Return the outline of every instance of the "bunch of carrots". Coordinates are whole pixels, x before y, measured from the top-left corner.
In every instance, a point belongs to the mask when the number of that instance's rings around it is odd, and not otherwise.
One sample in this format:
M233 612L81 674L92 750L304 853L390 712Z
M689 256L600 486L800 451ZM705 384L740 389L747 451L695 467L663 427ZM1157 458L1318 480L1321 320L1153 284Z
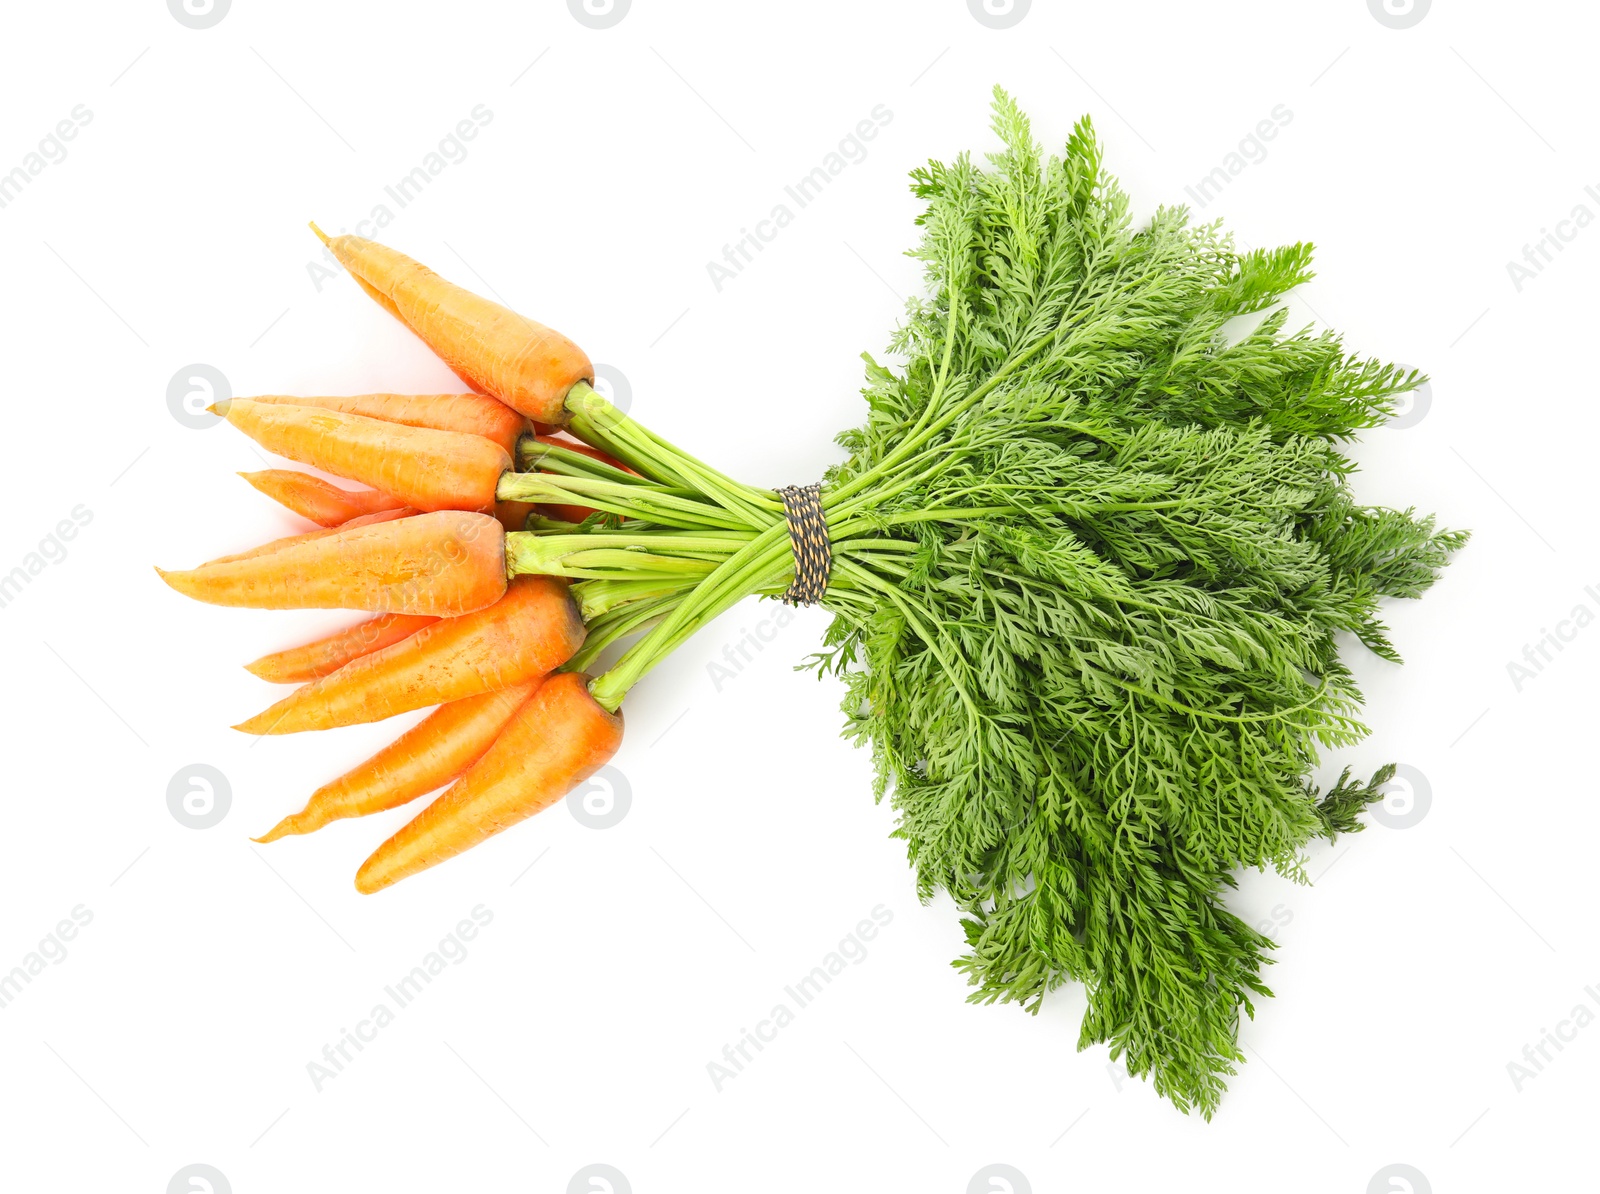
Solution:
M1382 597L1418 597L1467 538L1413 512L1362 506L1346 483L1355 466L1336 444L1384 421L1419 374L1348 353L1333 333L1283 335L1282 295L1311 276L1309 245L1235 252L1223 233L1166 207L1137 230L1085 119L1060 157L1045 161L1016 103L997 89L994 122L1006 152L914 171L929 295L911 302L890 346L905 362L891 370L867 358L866 421L836 439L849 455L813 485L775 490L745 484L670 443L596 392L589 358L565 336L453 285L399 252L353 235L322 239L363 289L432 348L468 387L459 394L234 398L213 408L267 450L360 488L285 469L246 475L252 485L316 524L305 533L162 577L186 596L229 606L361 609L370 621L248 665L262 679L301 686L237 728L271 735L363 723L434 706L433 712L372 758L322 787L260 840L269 841L440 793L359 867L356 888L372 893L454 856L558 801L618 751L625 694L705 624L750 595L818 603L833 616L811 668L844 681L845 736L872 747L877 797L891 792L921 896L948 891L962 912L972 1001L1014 1001L1031 1011L1069 979L1088 990L1080 1047L1099 1040L1179 1106L1215 1110L1272 944L1222 903L1237 868L1270 866L1298 878L1311 839L1352 832L1393 772L1315 787L1319 748L1359 740L1360 694L1339 650L1346 635L1397 661L1378 612Z
M593 399L591 362L567 337L459 288L394 250L353 236L327 237L313 227L366 292L422 338L474 391L459 394L236 398L212 409L271 452L365 486L351 491L297 470L243 474L253 486L319 527L184 571L157 571L174 590L207 603L258 608L335 608L367 611L375 617L328 637L247 664L263 680L301 686L236 729L255 734L285 734L375 721L434 705L434 712L370 759L315 791L303 809L285 818L258 841L311 832L335 820L388 810L449 786L360 866L355 886L369 894L454 856L553 803L605 764L620 746L623 724L615 704L597 701L582 670L587 627L567 578L523 566L512 537L594 522L595 510L570 503L517 500L517 466L536 463L588 478L640 477L604 452L552 433L569 422L564 405L575 390Z

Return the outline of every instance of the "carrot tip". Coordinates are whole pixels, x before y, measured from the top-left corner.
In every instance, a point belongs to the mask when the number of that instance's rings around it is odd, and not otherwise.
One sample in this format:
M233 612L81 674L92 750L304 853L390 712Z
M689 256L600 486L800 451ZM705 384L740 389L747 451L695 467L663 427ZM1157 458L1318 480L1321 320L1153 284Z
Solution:
M251 839L255 843L269 843L285 836L304 833L321 826L317 825L306 826L301 823L303 813L288 815L265 834Z
M318 226L315 221L309 221L309 227L323 244L328 244L330 239Z
M354 881L354 885L357 891L362 894L373 894L391 885L387 882L376 881L362 871L358 871Z
M232 399L224 398L217 401L207 407L208 412L224 417L226 417L231 406Z

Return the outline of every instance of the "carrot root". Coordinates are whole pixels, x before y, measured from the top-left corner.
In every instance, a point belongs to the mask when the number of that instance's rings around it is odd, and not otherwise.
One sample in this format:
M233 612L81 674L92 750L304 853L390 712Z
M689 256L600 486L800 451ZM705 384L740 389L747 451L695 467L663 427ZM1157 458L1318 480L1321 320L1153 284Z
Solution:
M192 598L214 604L274 609L333 608L454 617L488 607L506 591L504 531L495 519L476 513L444 511L401 518L390 511L335 529L294 536L249 553L221 558L187 571L156 571L169 586Z
M330 409L236 398L227 401L225 418L269 451L369 486L424 511L459 508L489 513L494 507L496 485L501 474L513 468L510 452L481 435L411 426Z
M301 683L326 676L352 660L402 640L439 619L430 615L384 614L308 644L267 655L245 665L246 669L263 680L274 683Z
M292 470L272 470L238 473L254 488L300 516L325 527L335 527L357 517L403 507L403 502L377 490L354 491L342 489L312 475Z
M562 404L574 383L593 379L593 366L580 348L565 336L445 280L430 269L388 247L359 237L344 235L325 240L326 245L364 289L429 345L471 388L496 397L524 415L545 424L564 425L568 418Z
M589 694L586 675L565 672L547 679L514 714L492 746L452 786L378 848L361 866L354 882L358 890L368 895L453 857L551 805L609 761L622 741L623 718L600 707Z
M283 734L375 721L430 705L444 703L528 682L565 662L582 644L585 631L577 608L565 583L553 577L523 576L510 582L501 601L467 616L443 619L390 646L352 660L334 672L308 684L234 728L251 734Z
M445 704L371 758L314 792L303 809L286 817L264 835L253 840L264 843L291 835L310 833L336 820L367 815L401 806L454 780L485 753L512 715L538 687L535 681Z
M418 394L369 393L349 396L317 396L259 395L248 398L253 402L321 408L408 426L478 435L496 442L509 453L515 451L518 441L528 430L529 423L522 415L491 396L474 393Z

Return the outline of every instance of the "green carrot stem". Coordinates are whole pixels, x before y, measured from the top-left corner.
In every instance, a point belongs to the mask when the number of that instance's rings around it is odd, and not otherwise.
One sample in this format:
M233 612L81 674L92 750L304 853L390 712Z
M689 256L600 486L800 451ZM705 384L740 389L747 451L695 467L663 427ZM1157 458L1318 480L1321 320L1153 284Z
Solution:
M654 576L646 579L620 580L608 578L582 580L571 587L586 621L633 603L665 596L678 596L692 589L703 577L674 578Z
M541 471L571 476L586 477L674 492L682 496L693 496L695 491L687 487L674 487L663 485L644 476L621 469L584 453L569 448L543 442L531 434L524 434L518 442L516 455L519 469L523 471Z
M506 535L507 570L511 575L534 574L572 578L617 579L647 579L653 576L675 578L704 576L714 570L725 553L712 552L713 559L693 558L672 554L663 542L660 550L648 550L641 546L607 546L604 541L615 536L543 535L526 532L511 532ZM694 543L692 537L663 535L662 540Z
M643 629L668 611L677 598L672 595L663 595L656 598L636 601L609 613L589 619L587 626L587 636L582 647L562 669L569 671L587 671L605 650L627 636Z
M640 641L628 650L615 666L591 683L590 693L602 707L614 712L631 686L704 624L751 593L778 582L794 569L786 525L773 525L712 572Z
M775 494L738 483L652 433L618 409L581 381L567 394L566 407L572 417L571 426L576 434L650 476L689 486L748 525L758 530L782 511L782 502Z
M522 473L507 472L500 477L496 490L497 500L579 505L666 525L741 530L750 528L750 524L708 503L676 496L668 492L592 478L565 476L538 472Z

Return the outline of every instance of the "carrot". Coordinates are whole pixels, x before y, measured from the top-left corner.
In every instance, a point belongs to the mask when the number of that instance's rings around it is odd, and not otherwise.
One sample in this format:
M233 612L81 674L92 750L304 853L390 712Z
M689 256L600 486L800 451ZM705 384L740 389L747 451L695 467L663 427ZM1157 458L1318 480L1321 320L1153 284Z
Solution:
M245 666L248 671L264 680L275 683L300 683L328 675L351 660L402 640L439 619L428 615L382 614L377 617L310 643L264 656Z
M597 512L594 508L565 504L545 503L540 505L547 517L556 521L576 524L581 523L589 516Z
M593 366L579 347L563 335L451 283L418 262L376 242L349 235L328 238L313 224L312 229L365 289L412 330L471 387L494 396L530 418L546 424L565 425L568 419L562 403L574 383L593 380Z
M518 501L497 501L495 514L505 530L518 532L526 530L528 517L538 508L538 504Z
M420 512L407 506L396 509L376 512L372 514L359 516L331 528L324 528L281 538L242 552L225 555L206 562L202 567L250 559L272 554L287 546L310 542L330 536L342 530L378 524L414 515Z
M266 843L290 834L308 834L337 819L363 816L401 806L456 779L488 749L507 722L538 686L538 680L445 704L371 758L314 792L301 812L290 815L256 841Z
M503 530L494 519L471 512L446 511L401 517L389 511L343 527L293 537L238 556L224 557L188 571L157 571L171 587L192 598L214 604L263 608L336 608L455 617L491 606L505 591L507 579Z
M576 672L553 675L518 709L489 750L446 791L384 843L360 867L355 882L358 891L371 894L456 855L552 804L611 760L622 739L623 718L600 707L588 693L588 677Z
M413 395L384 393L358 395L305 397L278 395L252 396L250 401L316 407L412 426L480 435L499 444L509 452L514 452L518 441L528 430L528 421L520 414L489 395L470 393Z
M218 413L270 451L368 485L421 510L466 509L492 511L499 476L513 467L510 454L496 443L478 435L409 426L332 410L233 398L214 405Z
M334 527L360 516L401 507L404 503L378 490L344 490L312 475L292 470L272 470L238 474L256 489L301 516L324 527Z
M511 581L502 600L473 614L441 620L390 646L355 659L329 675L305 685L261 713L234 728L253 734L284 734L381 720L407 711L517 685L544 675L567 660L582 644L585 632L578 610L564 581L548 576L524 576Z

